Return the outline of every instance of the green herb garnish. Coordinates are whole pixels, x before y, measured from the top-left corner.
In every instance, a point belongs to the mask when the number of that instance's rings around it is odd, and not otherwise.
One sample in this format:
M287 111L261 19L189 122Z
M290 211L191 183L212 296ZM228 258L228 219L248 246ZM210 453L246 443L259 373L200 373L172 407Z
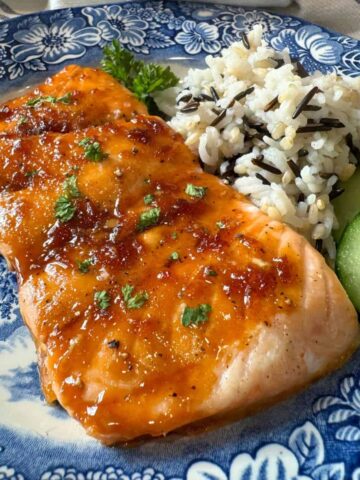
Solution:
M144 196L144 202L146 205L151 204L154 200L154 195L150 194L148 194Z
M26 102L26 106L33 107L43 103L62 103L67 104L71 103L72 97L71 93L70 92L65 95L61 97L47 96L41 96L35 97L31 99Z
M80 196L81 195L77 185L77 179L76 175L69 175L63 183L63 187L68 197L72 198L76 198Z
M84 148L85 156L85 158L95 162L99 162L103 160L109 156L104 152L103 151L99 142L89 137L85 138L79 142L79 145Z
M175 261L179 260L180 258L180 256L178 252L175 251L171 253L169 257L170 260Z
M103 58L101 62L103 70L111 75L133 92L135 96L149 106L153 103L151 96L154 92L161 91L176 85L179 81L175 74L167 67L158 64L146 63L140 60L136 60L133 54L121 46L119 40L113 40L112 43L104 47L103 52Z
M76 210L76 208L74 204L71 199L67 196L63 195L58 198L58 199L55 204L55 215L58 220L62 223L64 223L70 220L74 217Z
M171 235L172 240L173 239L177 239L178 237L178 233L176 232L172 232Z
M160 216L161 209L157 207L155 207L140 214L139 221L137 227L138 231L143 231L147 228L151 226L153 226L157 224Z
M202 198L206 195L207 189L207 187L196 186L192 184L187 184L185 191L186 194L192 197L198 198Z
M99 308L103 310L107 309L110 305L110 297L109 293L105 290L103 290L95 293L94 297L97 304Z
M220 221L216 222L216 224L217 228L222 229L223 229L227 226L221 221Z
M31 170L25 173L26 178L27 177L33 177L37 175L38 175L40 170Z
M28 119L26 116L22 115L19 118L18 122L17 123L19 126L24 124L27 123Z
M62 224L70 220L74 217L76 211L76 207L72 199L79 197L81 195L79 190L77 186L77 179L76 175L69 175L63 183L64 194L59 197L55 204L55 216Z
M188 327L192 325L199 326L199 325L208 321L208 315L212 310L210 304L201 304L194 308L186 306L182 315L181 321L183 326Z
M65 104L70 104L72 100L72 94L69 92L63 96L58 98L57 101Z
M205 270L205 274L209 276L216 276L218 275L216 271L212 269L207 267Z
M76 260L76 262L78 266L79 271L82 273L88 273L91 265L93 265L94 262L92 258L89 258L82 261L78 260Z
M127 308L130 309L139 309L145 304L149 297L147 292L146 291L140 292L132 296L133 291L135 287L129 284L126 284L122 289L123 298Z

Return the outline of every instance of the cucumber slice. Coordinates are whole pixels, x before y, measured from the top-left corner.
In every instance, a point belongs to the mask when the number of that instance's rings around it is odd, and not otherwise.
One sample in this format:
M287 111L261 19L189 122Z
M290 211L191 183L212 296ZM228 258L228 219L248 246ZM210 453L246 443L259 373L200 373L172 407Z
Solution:
M333 204L336 216L339 222L339 228L333 231L333 235L336 242L338 243L344 230L347 225L360 211L360 168L358 168L352 177L348 181L343 184L345 190L344 193L334 200Z
M358 312L360 312L360 215L358 213L345 229L337 250L336 263L336 271L341 282Z

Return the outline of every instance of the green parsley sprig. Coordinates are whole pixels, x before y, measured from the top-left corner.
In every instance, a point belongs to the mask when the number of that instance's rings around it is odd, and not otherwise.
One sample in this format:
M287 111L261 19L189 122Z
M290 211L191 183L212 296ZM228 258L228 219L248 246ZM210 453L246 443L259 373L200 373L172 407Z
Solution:
M137 226L137 230L139 231L143 231L149 227L156 225L158 223L160 216L161 210L159 207L155 207L145 211L140 214L139 219Z
M77 179L76 175L69 175L63 183L64 194L60 196L57 200L55 204L55 217L62 223L67 222L73 218L76 212L76 207L73 201L74 198L77 198L81 195L77 185Z
M84 148L84 157L94 162L99 162L103 160L108 157L107 153L103 152L102 148L99 142L94 139L89 137L85 137L84 139L79 142L79 145Z
M105 310L110 306L111 300L109 293L105 290L101 290L103 291L99 291L95 292L94 298L96 302L98 307L102 310Z
M145 291L140 292L134 295L132 295L134 290L134 286L129 284L127 284L121 289L122 293L125 304L128 309L138 309L142 307L147 301L149 297L147 292Z
M84 274L89 272L90 266L94 264L94 262L93 258L89 258L82 261L78 260L76 260L76 262L78 266L79 271Z
M206 195L207 191L207 187L197 186L189 183L186 185L185 192L186 194L194 198L202 198Z
M182 317L182 326L188 327L193 325L197 327L209 320L208 319L208 316L212 309L209 304L201 304L196 307L192 307L186 306L183 312Z
M169 67L151 63L146 63L140 60L135 59L133 54L121 46L118 40L113 40L111 44L105 46L103 50L103 58L101 62L103 70L111 75L130 90L138 99L142 101L149 107L153 106L153 101L151 96L154 92L161 91L174 86L180 81Z

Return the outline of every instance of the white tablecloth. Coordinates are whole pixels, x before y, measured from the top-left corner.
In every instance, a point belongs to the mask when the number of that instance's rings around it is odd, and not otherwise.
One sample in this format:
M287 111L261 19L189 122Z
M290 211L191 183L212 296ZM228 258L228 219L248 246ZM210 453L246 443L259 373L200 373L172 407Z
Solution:
M277 12L289 14L298 16L317 24L322 25L331 29L354 37L360 39L360 0L298 0L293 2L287 7L280 7L272 8ZM48 9L100 3L105 3L106 0L102 2L91 0L0 0L0 15L10 16ZM260 2L262 5L287 4L291 0L228 0L228 3L244 5L244 3L258 5Z

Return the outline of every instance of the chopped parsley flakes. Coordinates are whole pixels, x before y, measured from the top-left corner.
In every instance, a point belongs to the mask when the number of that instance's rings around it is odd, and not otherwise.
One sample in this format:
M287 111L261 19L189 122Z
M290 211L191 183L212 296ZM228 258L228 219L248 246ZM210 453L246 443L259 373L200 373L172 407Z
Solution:
M66 192L69 197L75 198L80 196L80 192L77 185L77 179L76 175L69 175L63 183L63 187L65 192Z
M67 94L61 97L47 96L41 96L35 97L31 99L26 102L26 106L33 107L34 107L43 103L57 103L70 104L72 100L72 95L69 91Z
M158 223L161 211L161 209L157 207L148 210L140 214L138 223L137 228L139 231L143 231L147 228L155 225Z
M103 151L99 142L92 138L88 137L85 138L79 142L79 145L84 148L85 155L85 159L86 158L94 162L99 162L103 160L109 156L104 152Z
M207 187L196 186L192 184L188 183L185 190L185 193L190 196L196 198L202 198L206 195L207 189Z
M105 290L101 290L103 291L97 291L94 296L95 302L96 300L97 305L100 309L105 310L110 306L110 297L109 293Z
M17 125L19 125L19 126L24 124L27 123L28 119L26 116L22 115L19 118L18 123L17 121Z
M170 260L175 261L179 260L180 258L180 256L178 252L175 251L171 253L169 257Z
M37 175L38 175L40 170L31 170L25 173L26 178L27 177L33 177Z
M210 268L206 267L205 270L205 274L208 276L216 276L218 275L216 271Z
M183 326L188 327L193 325L198 326L208 321L208 315L212 309L209 304L201 304L196 307L190 307L186 306L183 312L181 321Z
M148 194L144 196L144 202L146 205L151 204L154 200L154 195L150 194Z
M178 233L176 232L172 232L171 235L172 240L173 239L177 239L178 237Z
M76 211L76 207L72 201L69 197L65 195L61 195L58 199L55 204L55 215L58 220L62 223L64 223L70 220L74 217Z
M80 196L80 192L77 186L77 179L76 175L69 175L63 183L64 194L59 197L55 204L55 216L61 223L65 223L73 218L76 212L76 207L73 201L73 199Z
M122 293L125 304L128 309L138 309L142 307L147 301L149 297L147 292L145 291L140 292L134 295L132 295L135 287L129 284L127 284L121 289Z
M216 224L217 228L222 229L224 229L226 227L225 223L221 222L223 221L220 221L216 222Z
M82 273L88 273L91 265L94 263L92 258L89 258L82 261L78 260L76 262L78 266L79 271Z

